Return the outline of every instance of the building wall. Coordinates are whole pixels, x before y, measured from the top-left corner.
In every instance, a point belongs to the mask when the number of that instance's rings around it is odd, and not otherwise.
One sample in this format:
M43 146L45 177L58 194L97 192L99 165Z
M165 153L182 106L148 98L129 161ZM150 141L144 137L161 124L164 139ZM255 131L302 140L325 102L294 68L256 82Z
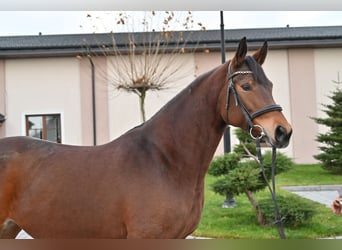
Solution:
M338 76L341 83L342 81L342 49L336 48L334 49L316 49L314 52L315 63L314 67L316 95L316 108L318 117L324 117L327 115L321 110L325 108L321 104L330 104L332 100L328 98L336 88L338 86L333 82L338 80ZM328 129L324 126L320 125L319 124L318 129L320 133L325 133Z
M93 65L88 58L80 58L80 98L81 104L80 106L82 130L82 145L98 145L106 143L109 141L109 124L108 101L108 89L107 80L104 76L107 67L106 58L97 58L92 59ZM93 101L95 102L95 114L93 111ZM93 90L95 95L93 100ZM93 114L95 117L95 126L94 123L94 119ZM92 73L92 64L94 68ZM96 129L94 134L94 125Z
M314 56L314 49L291 49L288 51L289 63L289 82L291 97L291 105L290 105L294 135L292 141L294 148L293 152L295 161L300 163L309 162L315 162L313 155L318 152L318 145L315 139L317 131L317 125L310 117L316 116L316 83L314 67L315 63Z
M62 58L10 59L0 61L0 113L6 114L7 120L0 128L0 136L25 135L25 114L37 114L60 113L62 121L62 142L66 144L83 145L93 145L92 86L91 64L88 58L71 58ZM273 83L273 95L276 102L281 105L285 116L293 126L293 135L290 145L281 151L292 157L299 163L312 163L316 162L313 155L318 153L318 144L315 140L318 132L323 133L328 129L317 125L310 117L323 116L321 103L330 103L328 96L337 87L331 80L337 80L337 73L342 70L342 49L328 49L295 49L269 50L268 55L263 67L267 76ZM120 70L120 66L113 67L113 57L107 58L94 58L96 99L96 134L97 144L102 144L114 139L137 125L141 124L141 119L138 96L131 93L115 90L110 83L112 72ZM146 113L147 119L151 117L164 105L198 76L221 64L221 54L217 52L182 55L174 64L183 65L183 69L186 73L184 78L176 81L170 85L168 89L148 93L146 99ZM232 147L238 142L235 136L233 127L231 139ZM216 154L223 154L223 140L217 150ZM226 52L227 61L233 57L234 52Z
M4 60L0 60L0 113L6 116L7 115L6 104L6 90L5 71L5 62ZM0 124L0 138L5 136L6 134L6 122L2 123L4 124Z
M109 117L110 139L114 139L121 135L130 129L141 124L142 122L139 103L139 96L131 92L126 92L122 90L117 90L114 86L110 84L116 76L111 73L115 70L126 70L119 67L121 65L112 61L116 59L109 56L107 64L108 65L107 70L109 77L108 105L109 113ZM185 87L193 81L195 72L195 68L193 56L188 54L183 54L173 62L176 65L182 64L182 69L179 73L183 76L182 79L176 80L167 85L167 88L159 91L148 91L145 101L146 120L150 118L163 106Z
M82 145L82 129L80 110L80 85L79 62L76 58L46 58L44 59L23 59L7 60L5 66L6 70L5 77L6 83L7 105L6 136L10 136L25 135L25 115L32 114L38 114L61 113L62 138L62 142L68 144Z

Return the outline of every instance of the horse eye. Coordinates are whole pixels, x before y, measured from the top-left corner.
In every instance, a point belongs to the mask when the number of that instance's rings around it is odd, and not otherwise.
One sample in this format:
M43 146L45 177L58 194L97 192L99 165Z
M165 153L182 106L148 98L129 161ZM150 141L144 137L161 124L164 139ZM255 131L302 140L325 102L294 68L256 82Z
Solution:
M251 85L250 85L246 83L246 84L241 85L242 89L245 91L250 91L252 89Z

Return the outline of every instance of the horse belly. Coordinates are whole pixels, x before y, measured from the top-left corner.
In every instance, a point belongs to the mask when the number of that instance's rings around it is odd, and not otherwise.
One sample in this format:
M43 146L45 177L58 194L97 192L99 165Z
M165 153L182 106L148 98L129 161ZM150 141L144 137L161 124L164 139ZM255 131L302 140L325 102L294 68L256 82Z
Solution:
M60 180L52 175L42 176L37 175L34 182L19 193L12 207L11 217L27 232L34 238L126 238L126 231L122 217L122 197L119 190L110 190L107 185L105 180L94 180L94 184L82 183L87 178L78 176L71 177L71 175Z
M96 206L96 200L90 207L87 203L79 204L74 204L66 199L65 202L60 203L52 200L49 204L45 203L40 203L39 206L33 204L25 207L20 204L17 204L21 207L15 210L13 214L13 219L27 232L34 238L126 238L126 229L121 218L121 212L110 206L106 206L107 210L100 206ZM108 208L113 208L110 212Z

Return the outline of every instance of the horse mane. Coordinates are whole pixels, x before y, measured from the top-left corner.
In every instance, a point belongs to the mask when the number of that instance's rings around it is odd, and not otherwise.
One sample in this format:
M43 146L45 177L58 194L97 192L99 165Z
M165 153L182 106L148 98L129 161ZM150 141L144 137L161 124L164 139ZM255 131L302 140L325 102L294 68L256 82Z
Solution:
M220 67L218 66L214 68L209 71L208 71L204 73L203 73L194 79L188 86L189 87L194 87L198 85L199 85L198 82L202 82L203 80L209 76L216 70L218 70L216 69Z
M267 78L262 68L258 62L251 56L247 56L245 59L247 65L254 74L255 77L257 82L263 86L267 87L268 86L271 84L270 80Z
M186 95L190 92L193 92L200 86L204 79L208 78L219 66L218 66L207 72L203 73L195 78L192 82L185 87L175 96L167 103L159 110L161 110L173 103L180 97L184 95ZM156 112L159 113L159 112L160 111Z
M199 87L200 87L202 82L207 78L216 70L220 67L218 66L207 72L203 73L195 78L192 82L185 87L176 95L163 106L149 119L144 123L135 128L148 124L154 120L161 114L162 114L167 110L171 108L175 105L179 105L181 99L186 100L188 100L189 93L191 95L196 92Z

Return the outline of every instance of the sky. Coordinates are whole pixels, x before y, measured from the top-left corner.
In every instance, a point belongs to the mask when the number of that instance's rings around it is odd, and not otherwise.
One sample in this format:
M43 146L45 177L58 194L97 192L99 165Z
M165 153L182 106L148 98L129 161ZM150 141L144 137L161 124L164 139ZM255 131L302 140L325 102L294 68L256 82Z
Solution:
M118 31L116 27L111 26L113 17L118 15L114 12L96 11L0 11L0 36L37 35L41 32L43 34L71 34L101 32L110 32L111 30ZM250 28L285 27L288 25L291 27L314 26L319 26L342 25L342 11L224 11L224 23L226 29ZM220 11L192 11L195 23L200 22L208 29L220 29ZM134 16L138 16L145 12L139 11L132 11L127 14ZM185 16L187 12L183 12L175 11L176 16ZM91 18L87 17L89 13Z

